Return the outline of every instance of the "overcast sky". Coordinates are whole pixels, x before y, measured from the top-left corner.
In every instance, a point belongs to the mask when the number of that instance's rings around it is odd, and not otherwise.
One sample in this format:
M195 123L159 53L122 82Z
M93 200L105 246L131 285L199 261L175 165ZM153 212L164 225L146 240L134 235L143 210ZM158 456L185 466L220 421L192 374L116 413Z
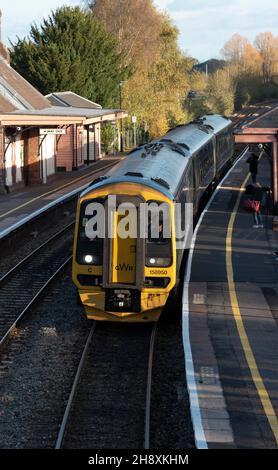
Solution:
M157 6L168 11L180 30L180 45L187 52L201 61L214 57L219 57L219 52L223 45L235 32L239 32L252 42L258 32L269 31L278 36L278 0L272 0L166 0L154 0ZM80 5L83 1L75 0L1 0L0 5L3 12L2 29L3 41L8 45L8 38L14 41L17 35L21 38L28 34L32 22L40 23L43 17L48 16L51 10L63 5Z

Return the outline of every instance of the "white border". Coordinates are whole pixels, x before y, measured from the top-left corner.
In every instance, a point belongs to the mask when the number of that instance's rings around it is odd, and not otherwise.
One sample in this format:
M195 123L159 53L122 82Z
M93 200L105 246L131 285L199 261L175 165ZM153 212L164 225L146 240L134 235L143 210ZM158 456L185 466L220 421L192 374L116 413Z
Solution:
M195 442L197 449L208 449L208 446L202 422L201 410L200 408L193 360L190 340L189 311L189 288L191 275L192 263L196 240L198 231L205 215L217 194L222 185L226 179L234 169L236 164L245 156L248 151L248 146L241 156L236 161L218 185L203 211L195 228L189 252L186 271L183 288L182 305L182 321L183 343L185 358L185 366L187 386L189 395L191 417L193 426Z

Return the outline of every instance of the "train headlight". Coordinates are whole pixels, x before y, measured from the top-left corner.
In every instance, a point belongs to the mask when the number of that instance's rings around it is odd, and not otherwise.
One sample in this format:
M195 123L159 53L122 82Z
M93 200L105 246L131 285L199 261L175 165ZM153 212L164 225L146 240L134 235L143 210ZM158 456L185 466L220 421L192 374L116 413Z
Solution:
M153 258L147 258L146 261L146 265L149 266L170 266L172 261L172 259L168 257L167 258L161 257Z
M93 261L93 256L91 255L86 255L84 256L84 260L87 264L91 264Z

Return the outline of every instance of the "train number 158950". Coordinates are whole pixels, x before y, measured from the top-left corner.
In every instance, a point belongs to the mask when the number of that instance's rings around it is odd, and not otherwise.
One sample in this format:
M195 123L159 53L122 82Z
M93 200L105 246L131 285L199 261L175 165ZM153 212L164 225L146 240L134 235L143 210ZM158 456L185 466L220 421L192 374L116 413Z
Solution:
M150 269L150 275L167 275L167 270L156 269L152 269L151 271Z

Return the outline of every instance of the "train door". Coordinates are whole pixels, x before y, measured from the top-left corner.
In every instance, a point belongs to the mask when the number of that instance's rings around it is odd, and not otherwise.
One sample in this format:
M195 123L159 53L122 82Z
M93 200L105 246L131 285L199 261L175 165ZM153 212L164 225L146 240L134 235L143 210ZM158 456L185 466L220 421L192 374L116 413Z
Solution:
M127 287L141 289L143 284L144 264L144 239L138 235L139 225L139 208L142 201L138 196L131 199L126 197L117 197L117 205L113 207L106 206L107 222L106 226L109 233L105 240L104 255L106 258L104 262L104 281L105 287Z
M112 253L112 264L111 268L112 270L111 275L112 279L112 283L121 284L130 284L134 285L136 282L136 238L129 236L125 239L118 233L118 229L126 216L126 212L121 214L117 211L115 211L114 216L114 225L116 230Z

